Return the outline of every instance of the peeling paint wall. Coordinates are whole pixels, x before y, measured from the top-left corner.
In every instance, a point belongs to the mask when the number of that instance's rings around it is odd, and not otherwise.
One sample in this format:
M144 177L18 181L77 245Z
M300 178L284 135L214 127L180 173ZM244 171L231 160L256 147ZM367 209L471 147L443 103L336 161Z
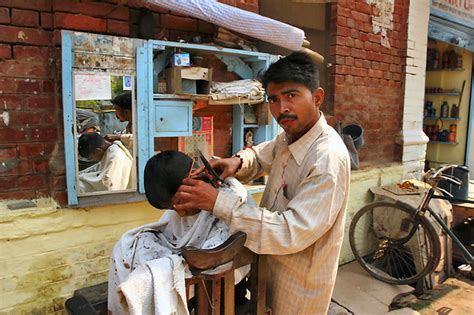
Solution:
M112 206L87 209L56 209L51 206L12 211L0 206L0 264L2 271L0 275L0 314L65 314L64 301L73 295L74 290L107 281L108 273L109 257L113 246L123 233L132 228L157 220L162 212L153 208L147 203L138 203L125 206Z

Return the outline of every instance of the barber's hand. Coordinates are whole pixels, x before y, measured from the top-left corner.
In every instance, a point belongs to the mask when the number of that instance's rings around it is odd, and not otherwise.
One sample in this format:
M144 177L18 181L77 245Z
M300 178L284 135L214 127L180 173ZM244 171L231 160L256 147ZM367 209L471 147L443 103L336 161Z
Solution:
M220 177L224 179L235 174L240 167L241 161L239 157L229 157L231 158L215 159L208 160L210 165L215 171L221 172ZM194 177L204 172L205 172L205 167L201 167L191 173L191 177Z
M202 210L200 209L212 212L219 192L211 185L200 180L189 178L185 178L174 197L174 201L173 208L177 211L180 216L192 215Z
M104 139L111 142L116 141L121 139L121 136L116 134L108 134L104 136Z

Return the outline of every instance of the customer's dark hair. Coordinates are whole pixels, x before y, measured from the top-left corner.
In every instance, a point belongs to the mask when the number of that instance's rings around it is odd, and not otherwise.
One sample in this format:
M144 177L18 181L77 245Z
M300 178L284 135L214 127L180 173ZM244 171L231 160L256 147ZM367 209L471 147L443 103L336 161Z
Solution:
M305 85L312 93L319 85L319 75L314 63L310 56L302 52L293 52L293 53L279 60L271 65L264 74L262 78L262 83L265 90L269 83L279 83L291 81Z
M182 180L188 176L192 163L192 159L187 155L181 152L175 151L163 151L149 159L145 167L144 174L144 184L146 196L149 203L156 208L161 209L166 209L172 206L170 203L173 196L177 191L182 182Z
M125 110L131 110L132 106L131 92L124 92L115 97L112 101L113 104Z
M93 153L95 149L102 147L104 143L104 138L99 134L95 132L87 132L89 133L84 133L79 137L78 144L78 152L82 157L89 158L92 153Z

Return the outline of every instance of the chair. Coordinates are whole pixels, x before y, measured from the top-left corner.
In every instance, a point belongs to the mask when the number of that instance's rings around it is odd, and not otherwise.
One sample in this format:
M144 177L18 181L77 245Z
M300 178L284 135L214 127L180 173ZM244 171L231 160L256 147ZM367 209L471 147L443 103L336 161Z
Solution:
M249 278L250 284L250 305L249 314L263 315L266 311L265 289L266 283L265 267L266 259L266 255L257 255L246 248L242 248L239 253L231 262L213 269L203 270L192 270L193 274L192 278L186 280L186 292L188 297L191 285L195 285L195 295L197 299L197 304L195 310L195 315L218 315L222 314L227 315L235 315L235 303L234 296L235 292L234 277L234 270L245 265L251 264L250 274Z

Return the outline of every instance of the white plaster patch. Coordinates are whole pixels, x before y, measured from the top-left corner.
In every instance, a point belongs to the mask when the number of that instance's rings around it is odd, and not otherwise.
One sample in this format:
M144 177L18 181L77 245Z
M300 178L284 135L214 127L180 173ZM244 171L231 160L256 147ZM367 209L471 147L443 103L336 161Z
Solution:
M1 115L0 113L0 118L2 118L5 125L6 126L10 125L9 124L9 113L6 111L4 111Z
M375 13L372 17L373 34L381 33L381 45L387 48L391 48L389 40L387 34L387 30L393 30L393 18L394 4L394 0L366 0L366 3L375 7Z

